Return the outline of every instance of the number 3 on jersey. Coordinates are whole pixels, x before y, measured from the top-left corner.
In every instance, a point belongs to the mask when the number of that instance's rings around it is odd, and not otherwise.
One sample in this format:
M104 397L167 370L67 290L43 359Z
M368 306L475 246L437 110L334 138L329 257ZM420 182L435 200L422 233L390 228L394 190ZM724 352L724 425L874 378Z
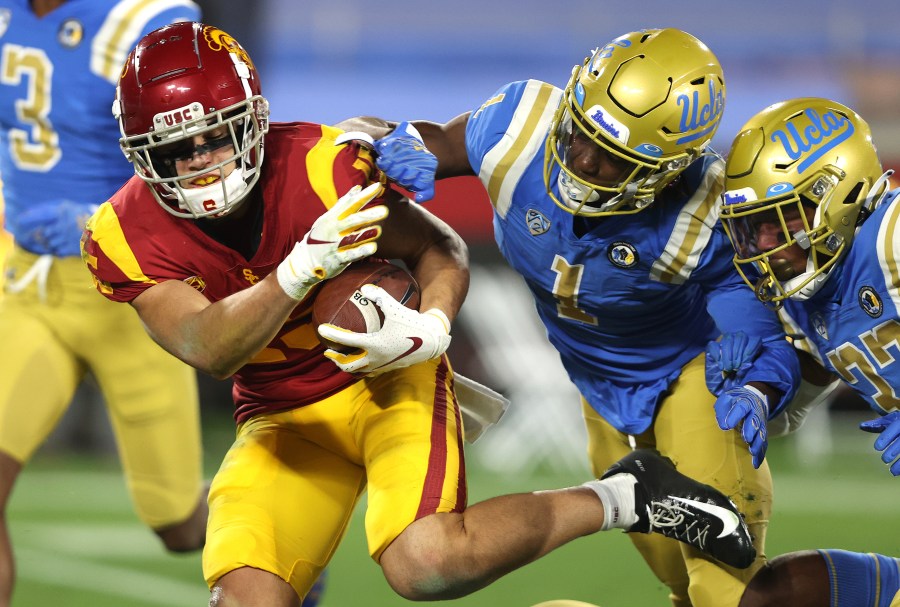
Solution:
M51 109L51 85L53 66L43 50L11 44L4 44L0 61L0 82L5 85L18 86L25 78L27 89L27 96L16 103L17 117L21 122L30 127L30 131L23 129L9 129L9 142L11 157L18 167L25 170L45 172L54 167L61 157L57 134L53 129L48 117Z

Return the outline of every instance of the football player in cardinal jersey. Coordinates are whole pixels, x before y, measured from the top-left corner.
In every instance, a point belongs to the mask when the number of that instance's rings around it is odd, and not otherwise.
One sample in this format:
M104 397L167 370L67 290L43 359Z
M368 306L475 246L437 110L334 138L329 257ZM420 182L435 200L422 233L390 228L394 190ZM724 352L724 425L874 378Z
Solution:
M772 502L772 480L764 458L764 434L749 452L738 433L722 434L710 410L717 399L705 386L704 353L707 341L742 328L760 339L763 351L739 383L718 395L721 405L749 401L774 416L793 395L800 369L774 314L759 307L728 263L731 249L717 218L724 162L708 147L724 111L725 87L721 65L708 47L691 35L675 29L649 29L626 34L593 51L574 71L564 90L536 79L505 84L480 106L441 125L425 121L398 124L371 117L350 118L340 126L376 138L377 163L387 176L425 199L433 194L435 177L478 175L493 205L496 241L509 264L525 278L549 337L581 395L593 470L601 471L636 445L657 447L684 474L716 487L734 499L752 531L759 558L749 570L738 571L658 536L633 536L633 540L658 578L668 585L673 606L735 606L751 573L763 564L766 529Z
M142 39L125 62L114 107L121 129L121 145L137 174L90 218L83 241L83 257L104 296L134 306L154 340L184 361L217 377L233 377L237 436L209 490L210 515L202 565L214 606L296 606L334 554L362 492L368 490L366 528L369 550L398 594L417 601L465 596L572 539L608 528L671 534L744 568L755 557L748 531L731 502L718 491L682 476L657 453L645 449L617 462L605 476L584 486L499 497L467 507L460 410L447 357L450 327L468 288L467 248L457 234L427 211L383 187L369 150L355 143L340 143L341 130L313 123L270 123L257 72L245 50L224 31L198 22L163 27ZM421 311L410 310L373 285L362 286L363 295L380 307L386 319L378 332L357 335L323 324L319 334L356 348L348 354L324 349L315 335L310 312L318 283L377 251L380 257L403 260L421 286Z
M900 475L900 368L894 352L900 336L900 189L890 189L891 172L882 169L868 124L851 108L826 98L798 98L771 105L749 120L736 137L727 160L721 218L734 248L734 264L759 299L777 310L796 348L804 353L804 375L843 381L863 397L879 417L861 424L863 430L879 434L873 445L894 476ZM880 555L823 550L780 556L751 582L741 607L770 605L858 607L900 605L900 560ZM798 428L824 381L805 382L783 415L771 421L781 434ZM715 410L723 430L747 424L749 411L738 408ZM720 375L754 356L750 348L742 348L725 358L733 362L718 369Z
M199 8L189 0L0 0L0 142L0 176L5 207L5 227L16 239L5 263L5 292L0 305L0 333L3 337L0 369L0 607L10 604L15 568L4 514L15 482L23 467L59 422L84 376L93 375L105 400L133 504L141 520L156 532L170 551L197 550L203 545L207 511L202 471L199 405L195 371L158 347L145 333L137 314L97 296L90 287L91 278L80 259L79 241L88 216L134 172L113 141L117 130L108 113L124 59L140 36L173 21L198 18Z

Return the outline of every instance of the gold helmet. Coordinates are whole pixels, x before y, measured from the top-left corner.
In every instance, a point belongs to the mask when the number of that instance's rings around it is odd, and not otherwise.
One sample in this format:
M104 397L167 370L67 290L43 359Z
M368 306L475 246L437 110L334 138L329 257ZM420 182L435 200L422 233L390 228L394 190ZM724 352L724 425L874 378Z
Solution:
M577 215L594 216L636 213L652 203L656 194L704 151L718 128L724 107L725 89L721 66L709 48L693 36L677 29L650 29L627 34L594 51L581 66L575 66L553 120L545 150L544 179L549 195L559 206ZM599 185L579 176L571 164L570 151L573 135L586 138L606 152L621 172L614 182Z
M818 98L800 98L778 103L766 108L748 121L734 140L726 165L725 186L720 213L727 234L735 249L734 263L747 284L753 288L761 301L779 306L786 297L803 300L815 293L825 282L831 269L849 248L859 226L889 187L888 179L892 172L883 172L867 123L851 109L834 101ZM799 260L792 264L788 260L792 257Z

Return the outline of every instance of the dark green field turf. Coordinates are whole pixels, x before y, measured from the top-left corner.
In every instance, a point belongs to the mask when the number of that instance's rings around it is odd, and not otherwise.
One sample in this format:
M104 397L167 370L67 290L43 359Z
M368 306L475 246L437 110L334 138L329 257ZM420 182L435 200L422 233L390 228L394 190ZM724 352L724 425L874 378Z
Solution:
M115 460L41 454L19 479L9 515L18 558L19 578L14 607L61 605L68 607L203 607L208 595L199 568L199 556L167 556L154 536L137 522L131 510ZM794 438L776 440L770 449L770 460L776 479L776 512L769 529L769 555L802 548L833 547L900 555L900 536L896 514L898 482L890 476L870 449L871 437L853 429L853 421L839 424L849 430L836 433L831 454L798 456ZM575 598L608 607L666 606L665 592L645 568L623 533L609 532L575 541L540 561L510 575L489 588L465 599L437 603L446 607L524 607L553 598ZM323 607L381 607L415 604L394 596L366 552L361 516L357 516L330 569L330 580ZM581 475L536 474L525 478L505 478L475 467L469 471L472 502L499 493L565 486L587 480ZM209 472L214 471L216 453L210 453ZM474 448L469 461L476 460Z

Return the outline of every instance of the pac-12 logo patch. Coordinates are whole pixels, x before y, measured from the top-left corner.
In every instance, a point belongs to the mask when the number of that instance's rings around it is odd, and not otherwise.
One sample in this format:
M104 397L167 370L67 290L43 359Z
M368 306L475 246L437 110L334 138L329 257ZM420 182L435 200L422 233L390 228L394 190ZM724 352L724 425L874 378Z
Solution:
M627 268L633 267L638 261L638 255L634 246L629 243L619 241L611 244L608 249L607 254L609 261L618 267Z
M551 223L542 213L534 209L528 209L525 216L525 220L530 233L534 236L537 236L547 232L549 230Z
M858 298L861 308L870 316L874 318L880 317L883 312L883 303L877 292L872 287L864 286L858 291Z

